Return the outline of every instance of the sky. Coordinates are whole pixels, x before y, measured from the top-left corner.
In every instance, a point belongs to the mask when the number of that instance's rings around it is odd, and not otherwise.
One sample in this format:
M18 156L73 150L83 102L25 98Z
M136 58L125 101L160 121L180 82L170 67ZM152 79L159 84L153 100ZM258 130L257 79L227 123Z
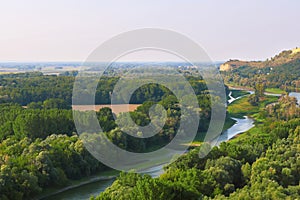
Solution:
M286 49L290 49L300 45L300 11L300 1L296 0L243 0L184 0L153 0L149 1L143 0L109 0L104 1L98 0L53 0L49 1L31 0L24 1L20 0L0 0L0 62L13 61L32 61L36 62L43 61L84 61L93 50L103 42L120 33L140 28L159 28L172 30L187 36L199 44L207 53L213 61L225 61L229 59L256 60L264 60Z

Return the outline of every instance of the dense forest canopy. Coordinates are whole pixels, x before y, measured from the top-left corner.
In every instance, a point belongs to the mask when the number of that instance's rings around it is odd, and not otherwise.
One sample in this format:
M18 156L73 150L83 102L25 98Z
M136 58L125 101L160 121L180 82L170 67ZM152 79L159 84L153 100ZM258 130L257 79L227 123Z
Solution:
M50 104L59 104L57 102L44 102L50 99L59 99L64 100L60 104L65 104L62 108L72 105L72 92L75 79L73 76L60 76L44 75L40 73L24 73L26 74L2 75L0 77L0 102L5 103L17 103L23 106L28 106L31 102L31 106L37 106L44 103L46 107L54 107ZM157 102L167 96L172 95L172 92L162 85L152 83L142 86L135 91L131 98L130 103L135 104L140 104L146 101L153 101ZM110 95L114 88L120 77L108 76L104 76L99 81L95 96L95 104L111 104ZM201 77L187 76L186 77L197 95L204 93L207 88L206 84ZM79 96L85 96L84 90L82 90ZM92 84L89 81L88 84Z
M266 87L271 86L262 80L260 75L259 80L250 84L255 90L254 94L246 96L248 92L232 92L233 95L246 95L241 101L242 105L232 106L234 112L227 113L227 120L233 113L237 116L252 113L257 121L256 127L231 141L223 143L216 147L204 158L199 157L199 147L196 147L165 168L165 173L157 178L153 178L148 175L141 175L134 173L122 173L113 184L97 197L91 199L226 199L297 199L300 195L300 168L299 157L300 109L296 99L287 95L283 95L278 99L264 96ZM77 135L71 108L72 91L74 76L45 76L39 73L27 73L25 74L2 75L0 81L0 143L0 199L30 199L44 192L45 188L63 187L71 182L93 174L109 170L109 168L98 161L86 150L81 139ZM130 102L142 104L134 111L130 112L130 116L137 125L143 126L150 123L149 109L157 103L163 106L167 112L167 120L162 130L156 136L141 139L127 134L117 126L117 121L125 124L128 120L124 114L119 114L116 122L111 108L103 108L96 112L99 123L108 139L121 148L134 152L148 152L158 149L167 144L173 139L177 132L182 116L178 100L172 92L165 87L157 84L147 84L135 91ZM187 76L186 77L196 93L200 110L200 120L197 139L203 138L210 122L211 104L218 102L218 98L208 92L205 82L199 77ZM103 104L110 103L110 93L119 78L106 76L99 82L96 94L96 103ZM226 93L230 92L226 86Z
M297 199L300 195L300 164L299 160L300 154L300 122L299 113L292 118L283 118L278 121L273 121L277 117L275 109L262 124L258 125L257 132L241 136L229 142L223 143L218 147L214 147L210 153L204 158L199 158L199 151L200 147L195 148L171 164L165 167L165 173L157 178L152 178L147 175L141 175L133 173L122 173L113 184L97 197L92 197L93 200L128 199L239 199ZM277 107L287 106L287 100L293 102L293 99L287 99L282 97ZM289 109L282 109L280 114L283 115L290 113ZM294 107L290 103L289 108ZM298 113L300 108L296 108Z
M0 114L0 199L29 199L43 192L45 188L60 187L67 185L74 180L107 170L108 168L91 156L84 147L83 143L76 134L71 107L72 88L74 81L74 76L45 76L40 73L27 73L25 74L2 75L0 81L0 91L1 97ZM149 109L153 104L160 103L167 111L167 119L165 125L159 134L149 138L141 139L128 135L117 127L111 108L103 108L95 113L100 124L108 138L115 144L129 151L138 152L152 151L170 142L175 135L180 123L181 114L178 100L170 90L158 84L147 84L136 90L132 98L132 103L143 103L134 111L130 112L130 116L136 124L143 126L150 122ZM208 92L204 81L200 78L186 77L196 92L201 112L201 122L198 131L202 135L208 127L210 115L211 96ZM96 96L96 103L110 103L109 94L117 81L118 77L105 77L98 85ZM117 120L126 120L121 112Z

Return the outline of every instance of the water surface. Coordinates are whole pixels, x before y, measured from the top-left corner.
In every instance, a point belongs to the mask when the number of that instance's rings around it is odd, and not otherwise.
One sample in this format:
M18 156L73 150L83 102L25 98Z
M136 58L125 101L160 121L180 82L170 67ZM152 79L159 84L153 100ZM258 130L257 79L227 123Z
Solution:
M44 200L85 200L89 199L92 195L94 196L98 196L100 192L102 192L113 183L114 179L110 179L112 180L107 180L99 181L88 184L72 189L65 191L60 193L43 199Z
M299 106L300 104L300 93L296 92L291 92L290 91L289 96L295 97L297 100Z
M256 125L254 125L254 121L253 119L246 116L243 116L245 117L241 119L239 118L233 118L233 117L231 118L237 122L231 127L222 133L214 142L216 146L219 146L220 143L225 142L229 140L239 134L247 131Z

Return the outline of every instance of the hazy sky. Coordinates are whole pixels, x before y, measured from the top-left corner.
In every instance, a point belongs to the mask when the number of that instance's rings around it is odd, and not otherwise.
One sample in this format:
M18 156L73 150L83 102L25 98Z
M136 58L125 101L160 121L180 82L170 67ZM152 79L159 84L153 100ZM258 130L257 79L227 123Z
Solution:
M32 0L20 1L12 0L1 0L0 11L0 61L84 61L92 50L109 38L120 33L134 29L147 27L164 28L174 30L186 35L201 45L213 60L223 61L233 58L252 60L270 57L284 49L289 49L300 45L300 0L250 0L246 1L240 0L184 0L153 0L149 1L143 0L109 0L105 1L95 0L52 0L48 1Z

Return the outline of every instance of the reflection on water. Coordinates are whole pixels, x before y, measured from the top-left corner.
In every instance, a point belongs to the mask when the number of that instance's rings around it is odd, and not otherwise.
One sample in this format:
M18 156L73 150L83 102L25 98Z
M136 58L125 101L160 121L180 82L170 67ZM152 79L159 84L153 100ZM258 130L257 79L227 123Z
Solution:
M300 104L300 93L296 92L291 92L290 91L289 96L295 97L297 100L299 106Z
M45 200L82 200L86 199L87 200L93 195L93 196L97 196L113 183L114 179L110 180L100 181L95 182L72 189L47 198L42 199ZM157 177L160 175L164 172L163 168L164 164L156 166L155 166L148 169L142 172L142 174L148 174L153 177Z
M218 137L216 143L214 144L218 147L221 142L229 141L228 140L239 134L247 131L253 127L254 127L254 120L246 116L245 115L243 119L235 118L231 118L237 122L230 128L225 131Z
M100 181L95 182L72 189L47 198L42 199L45 200L88 200L92 195L97 196L98 196L100 192L102 192L113 183L114 179L110 180Z

